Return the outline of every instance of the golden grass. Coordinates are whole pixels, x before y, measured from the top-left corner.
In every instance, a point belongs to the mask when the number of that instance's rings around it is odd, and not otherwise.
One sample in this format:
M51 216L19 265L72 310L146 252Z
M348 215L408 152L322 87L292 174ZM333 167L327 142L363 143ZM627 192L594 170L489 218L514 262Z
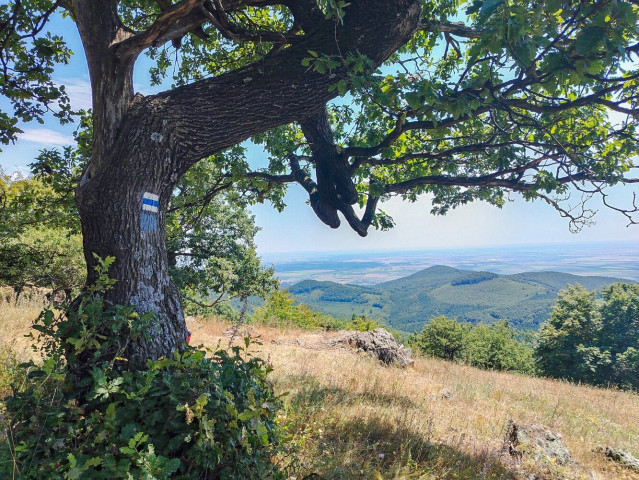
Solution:
M281 330L253 326L251 335L260 337L263 344L252 348L253 353L269 361L274 368L271 379L280 393L287 392L282 420L292 435L299 460L294 478L301 480L314 472L322 476L309 478L339 480L364 479L528 479L534 473L537 479L639 479L639 475L617 466L592 451L599 445L625 449L639 457L639 395L627 392L572 385L564 382L527 377L522 375L484 371L433 359L418 358L413 369L385 367L367 357L342 349L330 348L327 341L332 335L293 329ZM568 467L525 462L518 464L505 456L503 450L505 429L511 419L519 423L540 423L562 435L576 462ZM14 359L31 355L25 334L43 306L34 304L16 306L0 302L0 352L10 352ZM188 324L193 333L191 344L227 347L230 340L223 335L229 325L219 321L189 319Z
M282 331L259 327L252 332L261 337L263 345L255 348L255 353L273 363L272 379L280 392L287 392L285 421L300 441L301 476L315 472L328 479L382 479L524 478L533 472L540 478L639 479L639 475L617 466L593 451L598 445L618 447L639 456L639 394L584 386L515 374L492 372L433 359L418 358L413 369L385 367L367 357L343 350L321 348L326 335L293 330ZM509 420L519 423L540 423L562 435L576 462L570 467L513 462L503 454L504 436ZM227 325L213 321L191 322L193 342L215 347ZM221 345L228 345L228 339L223 339Z
M11 385L19 380L16 376L18 375L17 364L34 356L30 341L25 335L29 333L32 322L38 316L44 305L41 301L31 300L19 300L16 305L12 296L5 291L0 292L0 399L11 392Z
M30 343L29 339L24 336L29 333L32 322L38 317L45 305L41 300L19 300L17 304L10 298L0 297L0 352L8 350L21 357L31 354Z

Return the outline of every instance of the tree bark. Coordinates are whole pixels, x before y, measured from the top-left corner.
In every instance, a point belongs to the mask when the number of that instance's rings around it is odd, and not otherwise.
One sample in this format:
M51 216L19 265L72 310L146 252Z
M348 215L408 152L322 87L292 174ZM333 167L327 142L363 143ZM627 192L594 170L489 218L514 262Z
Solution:
M116 258L108 275L117 281L113 288L104 294L106 299L115 304L134 306L139 313L153 312L147 338L142 338L130 343L123 356L128 359L129 368L143 368L147 360L170 355L185 345L187 332L183 314L179 291L169 278L169 263L165 243L165 232L166 212L174 184L160 163L147 161L154 153L152 146L138 141L133 141L129 144L135 147L134 151L127 152L128 160L120 162L120 168L105 172L85 187L78 196L78 205L82 226L85 256L89 268L88 283L93 283L96 279L94 254L104 258L111 255ZM140 130L145 131L147 126L140 126Z
M331 74L321 75L301 65L309 50L331 55L366 54L377 66L410 38L419 25L420 11L419 0L352 0L342 25L324 19L302 40L277 54L242 69L146 98L133 96L132 73L136 55L134 37L119 23L115 1L73 0L73 11L85 48L91 75L94 104L94 150L90 164L76 192L76 197L82 225L89 283L95 280L93 254L116 257L109 275L118 281L106 297L116 304L133 305L140 313L153 312L155 316L149 331L150 340L142 339L132 344L125 353L131 368L143 368L147 360L170 355L185 344L187 332L178 291L168 277L168 260L165 245L165 216L172 191L181 176L197 161L230 147L254 135L283 124L303 120L317 113L337 93L328 87L348 75L343 66ZM354 194L334 179L330 172L322 172L322 178L352 204ZM128 49L117 49L126 42Z

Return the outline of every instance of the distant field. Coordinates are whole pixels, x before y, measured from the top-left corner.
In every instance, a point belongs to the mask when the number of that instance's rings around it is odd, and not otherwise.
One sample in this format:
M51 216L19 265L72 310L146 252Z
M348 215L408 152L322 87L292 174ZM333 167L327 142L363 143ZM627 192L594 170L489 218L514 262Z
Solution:
M557 271L575 274L609 276L639 281L639 241L634 243L546 245L514 247L411 251L358 252L322 252L267 254L263 255L263 263L275 265L277 275L285 287L306 279L363 285L373 285L407 276L434 265L448 265L460 269L492 271L501 274L512 274L535 271Z

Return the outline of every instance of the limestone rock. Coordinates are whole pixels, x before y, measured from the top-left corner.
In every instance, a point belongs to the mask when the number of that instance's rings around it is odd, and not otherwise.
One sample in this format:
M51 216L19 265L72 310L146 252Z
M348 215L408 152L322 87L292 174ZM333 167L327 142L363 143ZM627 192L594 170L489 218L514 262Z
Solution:
M639 459L636 458L628 452L623 450L614 448L607 447L602 451L608 459L616 462L625 467L635 471L635 472L639 472Z
M383 363L388 365L395 364L402 366L408 366L414 363L410 349L398 344L394 337L384 329L381 328L370 331L363 332L353 331L343 332L339 337L334 340L337 343L345 344L371 355L378 359Z
M521 459L524 455L531 456L536 459L548 461L555 461L560 465L566 465L572 463L572 458L569 451L561 439L561 435L552 432L544 426L537 424L526 424L518 425L511 421L508 428L507 438L509 455Z

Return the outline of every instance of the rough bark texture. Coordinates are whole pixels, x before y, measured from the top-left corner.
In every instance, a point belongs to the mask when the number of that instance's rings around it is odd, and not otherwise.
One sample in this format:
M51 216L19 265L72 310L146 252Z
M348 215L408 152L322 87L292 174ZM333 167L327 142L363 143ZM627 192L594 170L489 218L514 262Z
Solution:
M89 269L89 282L93 280L94 253L102 257L112 255L117 259L109 274L118 281L108 297L112 302L135 305L140 312L155 312L156 318L150 332L151 340L133 345L128 353L131 367L144 365L145 359L168 355L185 343L186 329L177 288L169 281L167 255L165 247L165 215L172 190L181 176L197 161L274 127L295 121L304 121L317 114L335 94L327 89L347 73L339 70L322 76L301 65L309 50L331 55L361 52L379 64L407 40L419 25L420 9L418 0L351 0L342 27L315 14L301 19L305 22L314 22L314 27L296 43L253 65L221 76L204 80L150 97L134 96L132 86L133 65L138 52L134 45L148 43L149 35L139 41L118 21L116 0L74 0L70 6L86 51L93 92L94 120L94 155L77 190L77 199L83 231L85 255ZM317 142L312 146L326 158L326 164L320 168L318 177L322 189L339 192L340 201L350 205L356 199L352 185L342 184L332 171L343 163L321 144L327 138L316 134ZM306 130L321 132L323 122L322 116L306 121ZM158 199L157 212L144 209L144 196Z

